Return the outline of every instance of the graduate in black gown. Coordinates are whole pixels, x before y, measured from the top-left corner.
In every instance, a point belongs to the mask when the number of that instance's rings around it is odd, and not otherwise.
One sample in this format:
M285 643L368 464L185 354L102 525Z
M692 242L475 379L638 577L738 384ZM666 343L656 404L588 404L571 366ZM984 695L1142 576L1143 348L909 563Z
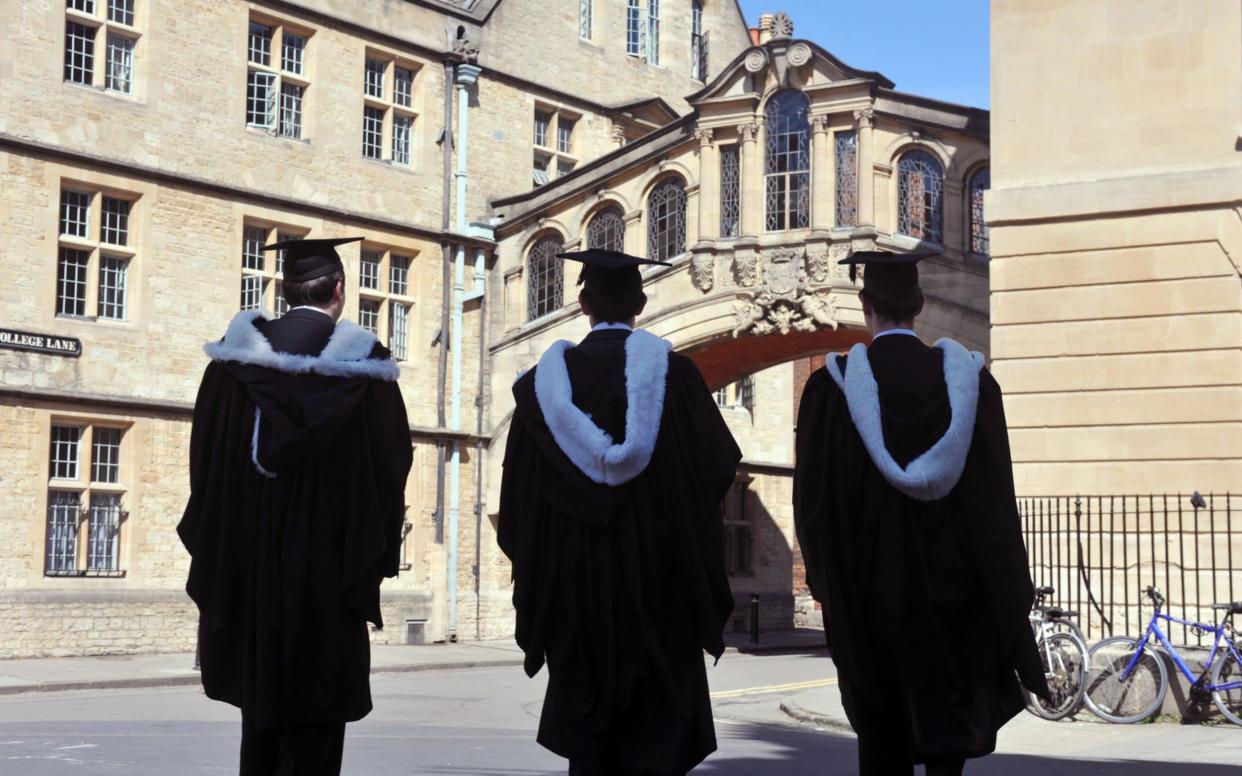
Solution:
M615 252L595 250L561 256L584 262L579 300L594 329L579 345L559 341L513 387L516 404L505 455L498 528L499 545L512 562L517 636L530 677L548 664L548 684L538 732L539 743L570 761L569 773L585 776L681 776L716 749L703 651L718 659L724 651L722 629L734 605L724 565L720 503L734 479L741 454L696 366L662 339L632 327L646 300L638 265L650 262Z
M928 775L961 774L965 760L993 752L998 728L1024 708L1024 687L1045 694L1043 672L1026 617L1034 595L1016 509L1010 454L1000 388L983 365L983 357L946 338L928 347L911 330L925 300L918 284L917 262L926 254L856 253L841 263L866 264L861 300L873 344L854 346L847 356L832 354L807 383L797 418L794 517L812 594L821 604L846 713L857 734L862 776L912 774L914 763L926 763Z
M343 268L333 245L350 240L303 240L265 248L285 248L284 293L292 309L277 321L253 311L237 314L223 339L204 348L210 358L195 405L190 445L190 499L177 530L192 559L186 589L200 611L199 643L203 686L208 697L240 707L242 716L241 775L317 776L340 773L345 724L370 712L368 621L380 628L380 579L396 575L404 513L404 488L412 457L408 422L398 384L399 367L371 333L349 322L337 323L343 304Z

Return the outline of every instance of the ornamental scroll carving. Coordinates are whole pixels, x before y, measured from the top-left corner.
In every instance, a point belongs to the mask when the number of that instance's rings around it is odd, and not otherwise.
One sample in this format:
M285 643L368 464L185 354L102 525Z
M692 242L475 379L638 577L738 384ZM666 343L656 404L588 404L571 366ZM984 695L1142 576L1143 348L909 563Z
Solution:
M758 276L758 255L755 251L739 250L734 254L733 267L734 279L737 285L744 287L753 287L756 283Z
M829 289L809 290L808 281L818 282L811 273L821 271L825 280L831 272L826 265L828 254L805 256L802 248L781 248L765 256L762 281L757 293L751 297L739 299L735 304L736 325L733 332L735 337L745 334L765 335L775 333L787 334L792 331L809 332L824 328L837 329L839 325L836 319L837 304Z
M701 254L696 253L692 256L690 265L692 281L697 289L705 293L711 290L714 286L714 267L715 263L714 256L709 253Z

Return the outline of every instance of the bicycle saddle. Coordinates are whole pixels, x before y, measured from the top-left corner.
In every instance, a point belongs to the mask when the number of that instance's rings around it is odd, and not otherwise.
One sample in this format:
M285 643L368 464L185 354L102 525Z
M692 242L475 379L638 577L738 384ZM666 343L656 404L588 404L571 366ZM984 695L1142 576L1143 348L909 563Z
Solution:
M1050 607L1043 610L1046 618L1053 619L1068 618L1077 616L1078 612L1074 611L1067 611L1054 607Z
M1242 614L1242 600L1229 603L1217 603L1212 605L1212 608L1218 610L1227 610L1229 614Z

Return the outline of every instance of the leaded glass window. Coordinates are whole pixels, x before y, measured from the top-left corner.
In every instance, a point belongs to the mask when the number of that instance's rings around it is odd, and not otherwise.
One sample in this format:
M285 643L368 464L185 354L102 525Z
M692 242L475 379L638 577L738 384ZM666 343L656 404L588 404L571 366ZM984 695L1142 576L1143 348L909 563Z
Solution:
M648 199L648 258L654 260L667 261L685 252L686 232L686 194L684 184L680 178L669 178L657 185L652 191Z
M242 252L244 269L263 271L265 263L265 255L262 250L267 237L267 230L260 226L246 225L243 230L243 247Z
M837 227L850 227L858 224L858 158L857 133L853 131L836 132L835 142L836 188L835 221Z
M366 96L383 99L384 95L384 75L386 67L386 63L382 61L368 58L365 62L365 92Z
M703 30L703 5L702 0L692 0L692 27L691 50L692 78L701 81L706 81L708 76L707 57L707 39Z
M66 22L65 42L64 81L88 85L92 84L95 37L96 27L73 22Z
M77 567L77 541L78 527L81 510L81 496L78 492L58 491L49 491L48 502L45 574L53 575L75 572Z
M642 56L642 16L638 0L627 0L626 15L626 53L632 56Z
M51 431L50 464L50 478L56 479L77 480L78 476L82 428L73 426L63 426L53 425Z
M91 194L69 190L62 190L60 206L60 234L64 236L84 238L88 238L89 222L89 213Z
M737 237L740 233L740 159L738 145L721 146L720 153L721 200L720 205L721 220L720 231L721 237Z
M765 187L766 215L766 230L773 231L808 228L810 215L809 101L801 91L787 90L778 93L770 99L766 111L767 141Z
M389 293L396 295L408 295L408 281L410 257L393 254L390 258L390 275Z
M358 322L360 326L374 334L378 335L379 312L381 303L377 300L365 299L359 299L359 315Z
M370 159L380 159L382 155L382 139L383 133L384 109L368 106L364 108L363 156Z
M944 174L940 165L929 153L915 150L906 154L898 163L898 231L902 234L935 243L943 243L943 186Z
M528 321L532 321L561 308L563 304L564 282L563 262L555 256L562 251L562 242L559 237L549 236L538 241L529 252L527 269L528 309Z
M123 257L104 255L100 258L99 276L98 319L125 320L126 316L127 278L129 259Z
M281 136L299 140L301 134L301 128L303 97L303 86L284 82L281 86L281 95L279 132Z
M624 251L624 240L625 226L623 213L620 207L610 206L596 214L588 224L587 235L587 247L593 249L602 249L620 251Z
M90 252L71 248L61 247L59 251L57 293L57 315L86 316L86 307L87 274Z
M969 209L970 217L970 252L980 255L989 255L989 234L990 230L985 220L984 205L984 194L990 187L990 168L984 167L976 172L971 178L969 187L970 197Z
M131 207L131 201L112 197L102 196L101 242L113 245L125 246L128 242L128 225Z
M406 360L408 356L408 331L409 309L407 305L393 301L390 305L389 338L389 347L395 360Z
M134 25L134 0L108 0L108 17L110 21L130 26Z
M589 40L592 38L593 16L593 8L594 0L579 0L579 35L582 40Z
M93 431L92 438L92 482L99 483L115 484L119 482L120 451L122 429L97 427Z
M302 75L304 67L304 57L306 42L305 36L295 34L285 30L282 34L282 56L281 69L293 75Z
M121 495L113 493L96 493L91 496L90 504L87 549L87 571L119 571L119 538L122 510Z
M249 27L248 62L263 66L270 66L273 31L272 27L251 21Z
M360 263L359 280L360 288L379 291L379 275L382 258L382 252L363 248L360 253Z
M105 88L110 91L126 94L132 93L132 79L135 42L132 38L110 33L107 35Z

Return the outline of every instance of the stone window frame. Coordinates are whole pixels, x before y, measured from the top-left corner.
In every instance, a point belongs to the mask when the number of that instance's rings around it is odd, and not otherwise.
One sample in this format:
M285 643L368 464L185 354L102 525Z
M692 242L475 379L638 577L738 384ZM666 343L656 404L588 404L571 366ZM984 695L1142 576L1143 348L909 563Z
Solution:
M649 65L660 67L661 11L661 0L627 0L623 21L624 25L623 29L626 54Z
M401 169L415 170L416 132L419 128L418 91L421 63L387 50L366 46L363 59L362 118L362 158L368 161L384 164ZM367 150L372 131L371 123L373 115L379 117L378 155L368 155ZM379 65L379 95L372 92L368 74L372 72L372 64Z
M358 302L358 324L370 331L393 352L394 358L399 361L410 360L410 344L413 340L411 328L417 301L416 251L368 240L362 242L359 251L359 268L357 284ZM364 287L361 266L364 253L374 255L377 259L375 287ZM404 263L404 282L399 289L395 281L399 273L394 272L396 259ZM395 330L394 325L401 314L395 311L398 306L404 310L404 332ZM369 327L363 319L370 315L375 316Z
M835 184L834 191L834 228L855 228L859 223L859 161L858 132L852 128L839 130L833 133L833 145Z
M719 146L720 181L720 235L722 239L731 239L740 236L741 228L741 143L727 143Z
M691 78L704 83L708 82L710 38L703 25L703 10L704 0L692 0L691 9L691 43L690 47L691 73Z
M139 96L138 60L143 34L139 25L144 3L130 0L127 9L115 0L73 0L64 4L65 28L62 49L63 60L62 79L64 83L96 90L115 97L131 99ZM83 33L80 38L90 44L90 64L86 67L75 67L71 61L70 39L73 32ZM113 59L115 51L126 51L129 62L123 67ZM123 20L113 13L119 8L127 11L128 22ZM74 72L81 73L80 79L69 77ZM123 83L125 88L118 88L118 83Z
M596 209L590 216L586 223L585 236L585 246L590 249L610 249L624 252L626 231L625 209L618 203L613 201Z
M922 241L943 245L946 183L945 166L935 152L925 146L915 145L902 151L895 166L897 179L896 192L896 233ZM911 206L917 199L922 201L917 207L919 213L911 213ZM913 186L915 173L922 177L917 186ZM931 175L932 191L927 190L927 179Z
M245 96L245 125L248 130L293 142L308 143L306 116L310 110L312 92L310 79L312 46L316 31L312 28L260 13L252 13L248 16L247 33L247 70ZM252 84L258 84L258 76L267 84L262 115L255 109L257 97L252 93ZM255 49L255 28L265 28L270 32L265 50ZM286 36L300 41L297 58L290 57L286 47ZM252 121L252 116L263 115L267 123ZM287 69L288 63L297 63L298 70ZM262 62L255 54L262 54Z
M717 405L721 410L742 410L753 415L755 407L756 386L755 375L752 373L744 376L733 382L721 387L714 392Z
M555 256L564 250L565 240L559 232L549 231L541 234L532 240L525 253L526 298L526 323L535 322L562 309L565 305L564 261ZM541 264L536 267L536 260Z
M579 0L579 39L590 42L593 38L594 26L594 0Z
M284 251L254 251L253 246L260 246L282 241L307 238L310 230L304 227L257 218L244 217L240 238L241 248L239 310L260 310L279 318L289 309L282 292ZM258 304L247 304L248 291L253 299L256 286L258 290Z
M723 527L725 555L725 569L728 577L753 577L755 573L755 544L756 525L752 517L754 500L750 488L753 478L741 473L730 487L720 506Z
M132 442L132 424L96 417L64 417L53 414L48 421L48 467L45 489L46 502L44 528L43 573L44 577L124 577L126 562L123 529L129 516L124 499L129 494L133 468L129 453ZM62 476L55 466L59 431L76 431L72 476ZM108 466L97 466L101 447L110 450ZM116 446L100 445L105 432L116 435ZM113 475L104 479L96 477L101 472Z
M57 244L54 301L55 317L112 324L129 324L136 318L132 292L141 245L141 193L64 178L60 182L56 204L56 238ZM110 201L128 203L124 230L118 229L119 221L110 225L105 220L105 204ZM66 271L71 263L75 269L72 285L82 293L72 299L81 312L66 312ZM65 204L67 195L85 203L86 214L77 213L73 219L66 220ZM104 236L123 236L124 242L106 242ZM109 281L108 288L103 287L105 279ZM70 232L65 229L67 224L73 227ZM118 263L124 264L118 272Z
M535 187L541 186L573 171L581 161L579 156L574 153L580 134L577 129L582 125L583 114L558 104L536 100L532 114L532 182ZM569 124L568 143L562 144L563 126ZM540 119L544 115L548 119L544 131L540 134Z
M795 231L809 228L811 224L811 200L812 160L810 116L811 102L805 93L797 89L781 89L769 97L764 109L767 142L764 151L764 227L767 232ZM790 100L800 101L798 105L793 104ZM802 121L800 126L796 123L799 117Z

